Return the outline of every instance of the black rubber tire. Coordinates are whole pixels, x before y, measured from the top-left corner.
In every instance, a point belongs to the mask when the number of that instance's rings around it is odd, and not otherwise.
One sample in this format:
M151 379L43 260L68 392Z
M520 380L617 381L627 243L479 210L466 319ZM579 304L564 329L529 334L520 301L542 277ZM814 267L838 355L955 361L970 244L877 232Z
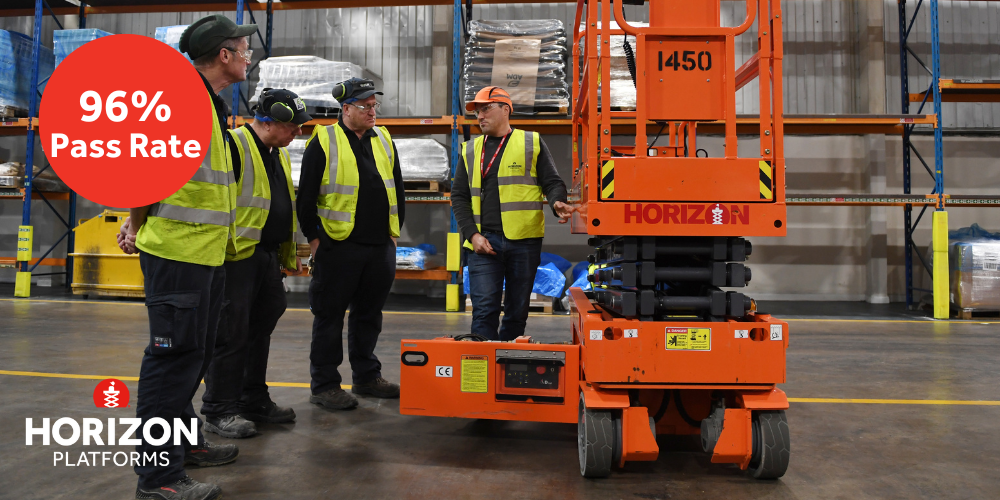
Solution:
M612 457L615 443L613 415L611 411L588 410L585 406L583 394L581 393L579 407L578 430L578 446L581 476L591 478L606 477L610 475L613 462Z
M749 468L752 477L759 479L776 479L782 477L787 470L790 458L790 436L785 411L766 411L754 412L752 417L753 435L753 454Z

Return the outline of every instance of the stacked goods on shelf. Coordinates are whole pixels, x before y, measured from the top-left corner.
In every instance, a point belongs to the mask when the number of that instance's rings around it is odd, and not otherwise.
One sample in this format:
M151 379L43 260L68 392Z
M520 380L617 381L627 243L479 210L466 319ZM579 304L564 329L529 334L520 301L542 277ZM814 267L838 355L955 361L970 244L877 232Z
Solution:
M32 93L31 85L33 41L31 37L12 31L0 30L0 117L27 117ZM54 55L52 50L40 45L38 73L38 82L46 82L52 73L54 68ZM44 84L40 83L39 90L43 90Z
M447 183L450 177L449 157L446 148L435 140L427 138L418 138L414 139L393 139L399 155L401 171L407 191L424 191L443 192L447 190Z
M332 91L335 84L353 77L363 77L363 69L354 63L332 61L313 56L284 56L282 57L271 57L260 62L259 69L259 77L254 96L250 99L251 105L257 102L264 88L283 88L296 93L307 105L309 114L316 117L336 114L340 107L339 103L332 97Z
M427 269L428 254L422 249L414 247L397 247L396 252L396 270L423 270Z
M188 25L173 25L175 26L157 27L154 34L155 39L167 44L179 52L179 40ZM185 52L181 54L190 61L190 59Z
M33 181L35 189L42 192L68 192L69 190L65 183L64 184L50 167L43 171L37 164L34 168L34 174ZM23 163L13 162L7 162L5 163L0 163L0 189L21 189L24 185L24 179L25 171Z
M951 294L954 306L961 311L979 310L1000 311L1000 233L989 233L975 224L971 227L949 233L949 250Z
M298 188L301 171L302 158L306 147L307 139L293 139L287 148L289 155L291 175L293 184L294 187Z
M114 34L98 29L69 29L67 30L57 30L53 32L53 41L56 67L71 53L78 48L88 42Z
M612 110L619 111L634 111L636 104L636 89L629 70L624 45L626 40L635 52L636 44L636 37L631 35L610 35L610 56L611 60L610 75L611 79L610 88L611 95L610 99ZM581 64L585 60L584 56L586 45L582 39L580 44ZM629 22L629 24L638 27L646 27L649 23L635 22ZM609 27L614 30L620 27L613 21ZM598 53L600 53L601 41L598 35L597 40ZM598 106L601 102L601 89L598 88ZM597 28L600 29L600 21Z
M476 21L469 22L470 39L466 49L464 69L465 89L465 102L472 101L478 91L487 86L498 86L504 88L512 97L514 115L568 114L570 86L566 74L568 56L567 35L560 20Z

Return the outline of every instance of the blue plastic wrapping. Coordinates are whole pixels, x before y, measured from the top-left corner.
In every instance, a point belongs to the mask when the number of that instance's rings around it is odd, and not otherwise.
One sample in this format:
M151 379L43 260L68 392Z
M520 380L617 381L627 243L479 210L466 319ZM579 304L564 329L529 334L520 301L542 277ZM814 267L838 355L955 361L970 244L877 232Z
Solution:
M427 254L423 249L412 247L396 247L396 268L404 270L422 270L426 269L426 264Z
M31 37L17 32L0 30L0 107L13 107L28 110L30 103L33 41ZM54 67L54 55L52 50L40 45L38 77L40 91L44 89L44 83L52 74Z
M188 25L175 25L173 26L157 27L154 35L155 39L167 44L179 52L179 40ZM182 55L190 61L190 59L187 54L182 52Z
M976 223L974 223L969 227L958 229L953 231L949 231L949 241L953 242L958 241L989 240L1000 240L1000 233L992 232L984 229Z
M553 297L561 296L564 287L566 283L566 277L555 263L550 262L537 268L536 274L533 286L533 293Z
M558 255L546 252L541 252L541 256L540 265L543 266L549 263L553 263L558 270L562 273L564 273L570 269L572 265L571 262Z
M55 61L55 66L58 67L62 60L75 50L88 42L114 34L98 29L69 29L67 30L57 30L53 32L53 41Z
M429 255L437 255L437 250L435 245L427 243L419 244L416 248L422 249Z
M586 272L585 272L577 278L566 290L565 294L569 294L569 289L575 287L580 288L585 291L589 291L592 290L592 283L587 280L588 276Z
M574 283L579 280L581 276L586 276L588 273L589 261L581 261L572 267L571 274L571 278Z

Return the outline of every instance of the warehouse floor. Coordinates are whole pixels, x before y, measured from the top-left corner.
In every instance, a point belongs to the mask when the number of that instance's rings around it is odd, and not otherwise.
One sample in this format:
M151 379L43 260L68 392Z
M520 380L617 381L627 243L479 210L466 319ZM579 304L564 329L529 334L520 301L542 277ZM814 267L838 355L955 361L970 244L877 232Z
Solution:
M1000 489L1000 435L995 431L1000 417L1000 330L996 321L936 322L913 316L896 305L773 303L764 308L789 320L788 382L782 386L791 398L826 398L815 402L792 402L788 415L792 437L792 461L784 479L765 482L751 480L734 467L710 464L694 439L660 438L661 455L656 463L633 463L604 480L587 480L579 477L575 425L500 422L400 416L397 401L365 398L354 412L329 412L308 403L308 357L311 315L297 295L273 335L269 380L290 384L270 389L277 403L294 407L299 419L292 425L260 425L260 436L238 441L242 454L236 463L219 468L188 469L192 478L222 484L226 498L661 498L995 498ZM131 498L137 481L130 467L53 465L53 451L62 447L24 446L25 418L134 416L92 406L95 379L117 377L134 389L148 324L142 302L82 301L37 287L33 300L0 299L0 484L0 498ZM399 340L467 332L470 315L440 313L418 301L395 300L385 319L379 350L387 379L398 380ZM534 315L529 320L529 332L540 340L568 340L568 316ZM100 449L78 445L68 448L72 455ZM934 400L931 405L889 400ZM854 404L845 399L873 399L878 401ZM229 441L209 433L209 440ZM68 378L72 374L97 377Z

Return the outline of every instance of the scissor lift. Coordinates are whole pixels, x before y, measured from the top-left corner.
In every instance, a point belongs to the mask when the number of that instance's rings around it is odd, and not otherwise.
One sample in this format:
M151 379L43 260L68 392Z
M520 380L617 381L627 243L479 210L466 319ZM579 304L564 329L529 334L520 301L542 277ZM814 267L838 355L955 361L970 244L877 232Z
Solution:
M779 2L746 0L747 19L737 27L720 27L720 0L649 0L649 27L633 27L625 21L621 2L581 0L578 4L573 53L581 73L574 75L573 139L580 166L574 171L573 188L581 207L572 222L573 232L590 234L592 291L571 288L572 343L541 345L524 336L513 342L465 342L470 336L402 341L401 408L403 414L577 423L581 475L599 478L630 461L653 461L659 456L656 435L698 435L713 463L734 463L758 478L778 478L785 473L789 459L788 400L776 384L784 382L788 324L756 310L755 302L743 293L723 289L745 287L752 275L745 263L753 250L746 236L785 236L784 172L781 84L781 23ZM635 46L625 49L635 70L636 110L617 111L601 100L602 82L610 82L612 35L635 35ZM760 155L741 159L737 154L735 91L756 78L760 81ZM722 157L697 157L697 124L706 122L724 123L725 145ZM738 69L734 57L734 39L756 22L760 51ZM647 123L667 131L667 146L648 146ZM634 125L635 146L612 145L611 137ZM599 20L616 19L617 27Z

